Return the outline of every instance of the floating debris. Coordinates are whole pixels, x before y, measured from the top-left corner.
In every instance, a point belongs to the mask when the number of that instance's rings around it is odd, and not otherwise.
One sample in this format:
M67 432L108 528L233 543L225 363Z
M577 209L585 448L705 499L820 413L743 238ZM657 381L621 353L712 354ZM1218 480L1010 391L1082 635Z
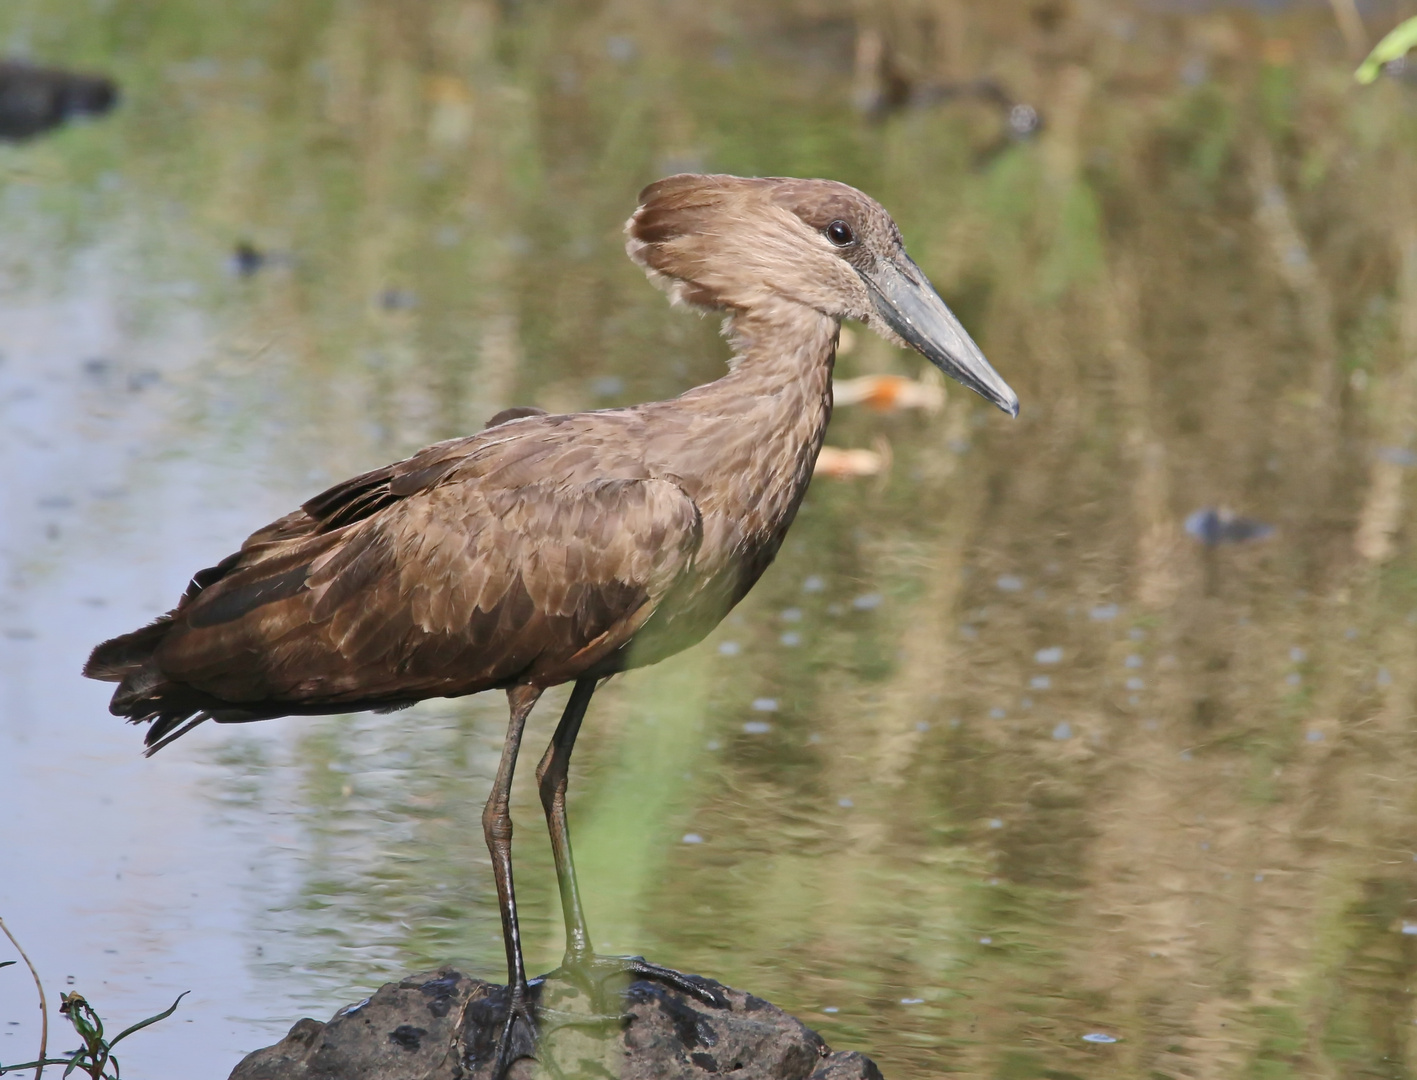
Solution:
M749 721L742 724L742 729L746 734L755 735L765 734L771 731L771 724L764 721Z
M1113 1044L1120 1040L1116 1037L1105 1033L1097 1032L1090 1032L1081 1036L1081 1039L1086 1042L1098 1044Z
M865 611L874 610L880 606L884 598L882 594L878 593L871 593L858 596L852 602L852 607L857 610Z
M1263 540L1274 533L1274 527L1258 520L1241 517L1226 509L1204 508L1193 513L1185 520L1185 531L1207 546Z
M699 834L690 832L685 834L681 840L682 843L691 845L702 844L705 839Z
M1050 665L1059 663L1063 658L1064 652L1062 646L1052 646L1037 651L1034 656L1035 662L1041 665Z
M287 254L263 251L248 240L242 240L235 245L227 264L230 271L236 276L242 278L250 278L263 270L279 267L290 266L292 261Z
M862 404L878 412L892 412L908 409L919 409L928 413L938 412L945 404L946 394L942 376L930 367L919 381L897 374L871 375L833 381L833 401L838 406Z
M760 697L753 700L751 708L755 711L764 712L776 712L779 706L777 699L765 697Z
M855 448L847 449L825 446L821 449L814 467L814 476L825 476L835 479L847 479L882 475L889 470L892 458L889 445L884 439L878 439L876 449Z
M75 118L99 116L111 110L119 100L115 82L103 76L78 74L35 66L19 61L0 61L0 138L18 141L33 137Z

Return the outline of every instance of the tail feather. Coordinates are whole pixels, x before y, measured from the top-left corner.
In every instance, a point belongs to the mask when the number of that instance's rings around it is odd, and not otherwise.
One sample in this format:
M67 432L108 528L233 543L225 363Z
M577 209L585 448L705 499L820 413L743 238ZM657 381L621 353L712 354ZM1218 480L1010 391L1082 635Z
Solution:
M110 702L110 711L134 724L149 724L144 740L145 754L149 756L209 718L190 690L170 683L155 664L155 652L173 624L170 613L138 630L106 641L94 649L83 669L84 676L103 681L120 683Z
M144 738L144 757L150 757L171 742L184 735L211 717L209 713L202 711L193 715L190 711L178 712L157 713L150 717L152 723Z
M150 662L156 648L171 627L172 615L163 615L151 624L136 631L116 637L100 644L93 650L82 671L86 677L109 682L123 682L128 676L137 672Z

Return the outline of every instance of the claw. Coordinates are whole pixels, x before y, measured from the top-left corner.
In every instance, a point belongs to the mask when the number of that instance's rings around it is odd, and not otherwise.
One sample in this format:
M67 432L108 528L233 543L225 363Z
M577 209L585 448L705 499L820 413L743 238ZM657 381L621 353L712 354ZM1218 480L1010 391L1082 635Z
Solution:
M720 984L701 976L689 975L651 963L639 956L599 956L592 954L581 958L567 956L562 965L545 978L562 978L585 991L598 1009L605 1009L606 983L616 977L628 977L629 981L647 979L669 986L713 1008L728 1010L730 1003Z
M500 1015L501 1025L493 1056L493 1065L488 1080L508 1080L509 1073L516 1062L524 1058L536 1059L540 1036L533 991L540 988L535 981L531 986L505 992L505 1013L494 1000L487 1003ZM476 1071L478 1057L484 1062L488 1059L482 1056L484 1043L469 1052L467 1064Z

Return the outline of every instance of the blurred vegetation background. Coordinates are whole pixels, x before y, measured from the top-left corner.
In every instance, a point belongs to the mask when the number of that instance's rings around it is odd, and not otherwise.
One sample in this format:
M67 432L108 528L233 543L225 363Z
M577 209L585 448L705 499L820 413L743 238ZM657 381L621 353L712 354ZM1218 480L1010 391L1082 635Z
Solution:
M122 343L101 372L72 357L73 378L114 379L93 408L124 411L167 341L153 423L108 442L81 411L51 420L76 449L46 482L84 473L87 457L118 453L135 488L196 467L217 500L230 475L255 476L287 502L523 403L569 411L671 396L723 370L716 324L670 308L623 256L621 227L644 183L674 171L827 176L862 187L896 215L911 251L1024 402L1013 424L952 385L939 412L839 408L828 443L888 449L889 468L873 478L818 479L779 563L711 641L669 663L615 681L597 698L572 772L572 824L597 943L742 985L798 1013L838 1047L866 1049L889 1077L1408 1076L1417 1068L1417 737L1417 581L1411 475L1417 463L1417 88L1408 65L1359 88L1352 68L1412 2L1252 7L1096 0L300 0L9 0L0 10L3 51L116 78L123 102L110 117L0 151L0 295L80 298L100 286ZM240 833L268 852L253 874L241 931L256 978L297 992L320 1017L395 974L459 955L496 977L502 944L477 818L504 724L500 700L434 703L405 713L201 731L168 753L206 762L212 843ZM557 962L561 924L535 797L519 785L517 857L533 967ZM40 596L86 555L35 515L10 535L10 586ZM856 329L839 373L918 375L924 362ZM1274 526L1262 541L1204 544L1184 526L1205 508ZM85 517L88 542L154 530L148 506L108 504ZM175 596L202 556L161 540ZM27 438L24 400L5 404L13 439ZM559 699L544 704L531 739L550 731Z

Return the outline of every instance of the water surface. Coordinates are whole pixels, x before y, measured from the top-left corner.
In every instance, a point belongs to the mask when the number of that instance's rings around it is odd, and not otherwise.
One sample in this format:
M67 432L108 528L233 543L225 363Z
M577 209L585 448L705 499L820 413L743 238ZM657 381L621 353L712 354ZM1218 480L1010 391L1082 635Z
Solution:
M888 453L882 476L817 482L776 566L710 640L668 663L615 680L598 694L572 770L572 822L596 945L711 975L781 1003L841 1047L869 1051L892 1080L940 1076L1407 1076L1417 1062L1417 806L1416 802L1417 573L1410 499L1417 423L1417 96L1395 79L1360 92L1331 12L1157 11L1118 4L552 3L232 3L28 0L0 8L0 51L112 73L125 95L114 115L0 152L0 910L56 991L73 986L122 1024L193 991L174 1018L132 1040L128 1075L216 1080L303 1014L323 1017L395 975L453 958L498 977L502 947L479 817L506 721L500 697L429 703L403 713L204 727L150 761L78 670L89 647L168 608L192 572L330 482L477 426L507 404L589 409L672 395L723 370L715 322L670 309L623 256L620 229L642 184L677 169L830 176L863 186L896 214L909 246L1024 402L1015 423L952 386L939 412L839 409L827 442ZM517 786L517 869L532 968L557 963L561 921L534 792ZM31 987L17 967L0 970L0 1061L24 1060L37 1042ZM856 330L840 374L920 374L924 362ZM1008 103L1032 105L1044 121L1032 137L1010 136ZM534 715L528 754L551 733L560 693ZM940 90L987 76L1009 100ZM1200 528L1235 514L1272 530ZM1370 9L1372 34L1399 13Z

